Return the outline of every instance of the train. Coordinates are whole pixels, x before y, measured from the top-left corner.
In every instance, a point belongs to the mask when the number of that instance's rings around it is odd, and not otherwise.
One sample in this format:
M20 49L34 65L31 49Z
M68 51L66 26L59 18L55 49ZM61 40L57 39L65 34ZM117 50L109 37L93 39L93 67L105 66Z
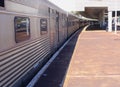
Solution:
M58 50L61 45L76 31L81 27L86 25L81 24L80 19L74 15L63 10L58 7L47 0L1 0L0 3L0 87L25 87L27 84L40 69L49 59L52 54Z

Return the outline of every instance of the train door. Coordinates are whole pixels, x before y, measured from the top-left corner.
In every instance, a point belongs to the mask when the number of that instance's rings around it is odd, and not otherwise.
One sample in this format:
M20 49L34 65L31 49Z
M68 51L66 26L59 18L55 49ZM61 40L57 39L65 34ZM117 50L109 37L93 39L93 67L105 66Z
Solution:
M50 24L49 22L50 26L50 37L51 49L52 53L53 52L57 49L58 45L58 33L57 35L58 32L56 28L57 27L56 24L56 11L53 9L49 8L49 14Z
M67 18L67 40L69 36L68 34L69 24L68 15Z
M53 11L50 7L49 10L49 19L50 31L50 41L51 45L50 43L51 47L51 52L54 52L55 48L55 34L54 29L55 31L54 22L54 16Z
M58 45L59 43L59 39L60 41L59 34L59 12L56 12L56 29L57 39Z
M66 15L64 13L62 16L62 25L63 37L63 42L67 37L67 33L66 20Z

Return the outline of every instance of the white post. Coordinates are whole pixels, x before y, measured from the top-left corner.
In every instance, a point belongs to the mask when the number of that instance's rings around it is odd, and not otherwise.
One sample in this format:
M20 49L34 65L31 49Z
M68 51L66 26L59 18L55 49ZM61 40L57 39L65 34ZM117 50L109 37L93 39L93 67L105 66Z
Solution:
M112 11L109 11L108 14L108 32L112 32Z
M115 34L117 34L117 11L115 11Z
M27 35L29 35L29 21L30 20L26 19L26 25L27 31Z

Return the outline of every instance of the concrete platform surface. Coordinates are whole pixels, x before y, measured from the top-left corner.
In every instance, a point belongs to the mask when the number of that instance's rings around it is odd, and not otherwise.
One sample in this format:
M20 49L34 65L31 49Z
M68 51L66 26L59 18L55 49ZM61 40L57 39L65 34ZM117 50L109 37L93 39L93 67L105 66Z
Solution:
M79 36L73 53L71 61L69 67L68 72L67 72L65 80L64 85L63 87L120 87L120 35L112 33L107 32L103 30L97 30L91 31L87 30L89 31L83 31Z

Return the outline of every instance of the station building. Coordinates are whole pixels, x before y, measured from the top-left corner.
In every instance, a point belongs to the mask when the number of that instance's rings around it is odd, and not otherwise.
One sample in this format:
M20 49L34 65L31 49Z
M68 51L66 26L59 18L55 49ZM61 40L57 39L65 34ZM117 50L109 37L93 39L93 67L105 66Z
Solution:
M76 0L75 7L76 8L72 10L79 11L80 11L81 14L86 17L94 19L98 19L98 20L100 24L100 26L104 26L107 21L108 26L107 27L107 31L109 32L113 32L111 31L115 30L115 32L117 31L117 27L119 23L118 23L119 21L120 11L120 4L119 6L120 0ZM115 20L119 19L118 20L118 21L114 22L114 29L111 27L113 27L113 22L112 24L113 19Z

